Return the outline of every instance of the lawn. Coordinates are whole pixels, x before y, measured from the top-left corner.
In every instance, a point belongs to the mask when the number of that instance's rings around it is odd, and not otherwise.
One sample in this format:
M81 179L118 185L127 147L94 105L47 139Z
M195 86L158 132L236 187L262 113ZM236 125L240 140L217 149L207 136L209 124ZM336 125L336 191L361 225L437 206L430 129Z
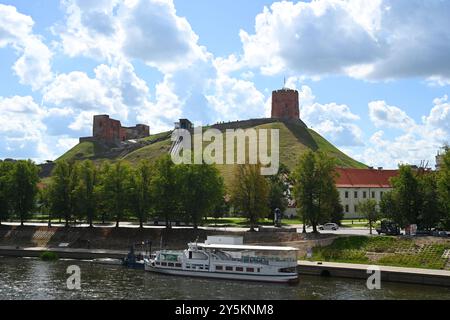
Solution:
M435 269L444 269L448 260L441 257L446 249L450 249L450 241L444 240L438 243L437 241L424 241L420 238L405 238L382 236L369 237L363 236L354 236L352 237L342 237L335 240L331 245L324 247L318 247L313 249L313 257L309 260L318 261L370 264L396 266Z

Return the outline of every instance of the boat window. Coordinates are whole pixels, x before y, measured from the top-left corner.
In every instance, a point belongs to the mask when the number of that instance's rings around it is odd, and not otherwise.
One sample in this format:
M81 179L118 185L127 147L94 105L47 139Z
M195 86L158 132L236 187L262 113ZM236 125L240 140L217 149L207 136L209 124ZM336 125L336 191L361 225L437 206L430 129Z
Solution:
M174 265L178 268L181 268L182 266L182 264L181 263L177 263Z
M156 265L160 265L160 261L159 263L157 260Z
M162 267L163 266L167 266L167 263L165 262L161 262Z
M244 270L243 267L236 267L236 271L242 272Z
M190 269L191 267L191 266L187 264L186 267L186 269Z
M192 259L192 251L189 251L189 259Z
M259 269L258 267L257 272L260 272L260 268Z
M189 259L200 260L208 260L208 256L204 253L202 252L198 252L199 251L195 252L190 252L189 255Z
M223 266L216 266L216 270L223 270Z
M169 268L170 267L174 267L174 263L168 263Z
M246 271L249 272L254 272L254 268L246 268Z
M226 266L226 271L233 271L233 267L229 266Z

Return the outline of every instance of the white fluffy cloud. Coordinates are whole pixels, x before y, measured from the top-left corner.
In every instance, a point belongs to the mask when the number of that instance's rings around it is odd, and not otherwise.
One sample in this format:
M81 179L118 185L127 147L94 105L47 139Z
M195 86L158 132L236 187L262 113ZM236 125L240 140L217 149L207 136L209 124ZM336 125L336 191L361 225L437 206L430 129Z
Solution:
M205 60L207 56L206 49L198 45L198 37L195 33L186 19L177 16L173 0L94 1L78 0L63 0L67 15L66 23L54 26L53 30L56 35L60 36L63 50L69 56L85 56L102 60L110 61L118 57L126 57L132 59L138 59L165 72L171 71L188 66L198 60Z
M371 120L375 125L376 127L380 127L401 128L405 130L411 130L415 128L415 124L414 120L407 115L404 111L397 107L387 105L385 101L373 101L369 103L369 115Z
M307 125L320 133L320 134L329 139L338 146L362 146L362 131L356 123L361 118L352 112L348 106L335 103L322 104L315 101L316 99L310 87L304 85L299 92L300 104L300 118L305 121ZM288 79L288 83L295 86L292 81L292 79Z
M383 0L371 1L349 0L317 0L310 2L276 2L269 8L265 8L256 18L254 35L241 29L240 35L244 52L242 59L247 66L260 68L264 74L277 74L283 72L294 72L312 76L332 74L342 74L365 79L387 79L416 76L440 80L440 84L446 83L450 77L450 34L450 2L437 0Z
M38 90L52 78L51 65L52 52L49 49L38 35L33 34L32 30L34 23L33 19L26 15L19 13L15 7L7 5L0 4L0 48L7 46L12 46L20 56L13 66L13 70L20 80L20 84L31 85L33 90Z
M400 163L418 164L423 160L428 161L430 165L434 164L434 157L437 150L450 140L450 103L447 102L448 96L442 98L438 98L433 101L433 106L428 116L422 116L422 123L417 123L401 109L394 106L390 106L384 101L369 102L369 107L370 117L375 126L384 129L388 129L395 128L401 130L400 134L392 138L388 137L383 130L378 131L372 135L366 149L355 156L368 164L376 166L381 165L390 167L394 167Z

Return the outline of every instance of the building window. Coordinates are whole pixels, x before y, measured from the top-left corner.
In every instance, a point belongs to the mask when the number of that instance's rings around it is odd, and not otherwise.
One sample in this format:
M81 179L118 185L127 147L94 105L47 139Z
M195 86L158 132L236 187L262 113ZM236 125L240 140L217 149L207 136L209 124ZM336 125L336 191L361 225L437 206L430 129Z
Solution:
M221 271L223 270L223 266L216 266L216 268L214 269Z
M365 199L367 196L367 192L365 191L363 191L363 198Z
M358 209L358 206L356 205L354 205L354 212L356 213Z
M358 197L358 192L356 191L354 191L354 198L357 199Z
M347 190L345 193L345 198L349 199L347 198L349 198L349 193Z
M348 213L349 213L349 205L345 205L345 212Z
M375 198L375 192L372 192L372 198Z
M230 266L226 266L226 269L224 270L229 271L233 271L233 267Z
M382 199L383 195L383 191L380 191L380 199Z

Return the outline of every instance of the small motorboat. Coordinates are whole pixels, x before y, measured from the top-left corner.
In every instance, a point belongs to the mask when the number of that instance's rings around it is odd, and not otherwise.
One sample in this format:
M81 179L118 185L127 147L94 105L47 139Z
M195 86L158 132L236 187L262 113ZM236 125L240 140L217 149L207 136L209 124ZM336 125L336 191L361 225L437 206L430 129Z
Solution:
M136 244L131 246L130 249L129 253L124 258L122 262L122 265L132 269L140 269L144 270L145 266L145 260L148 260L150 255L151 249L151 243L152 242L149 241ZM139 246L141 247L141 251L140 253L136 253L135 246ZM145 248L149 246L150 248L148 251L147 248Z

